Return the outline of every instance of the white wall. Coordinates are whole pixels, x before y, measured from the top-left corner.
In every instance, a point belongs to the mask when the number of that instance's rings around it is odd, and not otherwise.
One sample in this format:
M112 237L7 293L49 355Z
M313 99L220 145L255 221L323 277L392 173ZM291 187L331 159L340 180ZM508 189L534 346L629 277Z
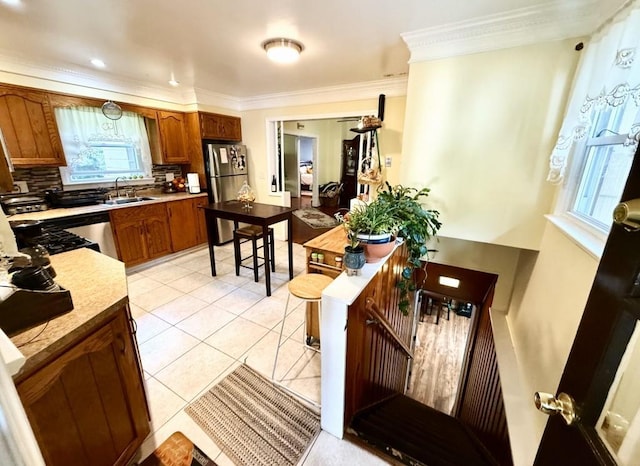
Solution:
M556 137L570 84L579 55L574 50L574 40L566 40L414 64L410 66L404 134L401 179L406 184L432 187L432 204L441 212L444 225L441 234L448 237L535 250L539 248L545 222L543 215L549 211L555 188L545 181L548 157Z

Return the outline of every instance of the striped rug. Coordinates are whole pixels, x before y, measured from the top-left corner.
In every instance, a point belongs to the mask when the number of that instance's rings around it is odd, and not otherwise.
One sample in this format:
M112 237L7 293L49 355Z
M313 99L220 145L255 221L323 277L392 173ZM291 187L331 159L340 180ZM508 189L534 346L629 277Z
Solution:
M239 465L295 465L299 460L320 430L320 416L289 394L280 389L267 379L246 365L242 365L192 404L188 406L185 410L233 462Z

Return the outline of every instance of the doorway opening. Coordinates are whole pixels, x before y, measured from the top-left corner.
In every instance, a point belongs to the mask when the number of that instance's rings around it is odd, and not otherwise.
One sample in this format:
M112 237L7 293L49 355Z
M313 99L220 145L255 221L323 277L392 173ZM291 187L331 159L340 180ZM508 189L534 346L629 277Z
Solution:
M302 192L305 197L311 195L311 203L314 208L320 206L319 187L332 182L340 183L342 176L342 168L348 164L343 163L343 141L347 139L353 139L354 135L351 129L355 127L362 116L374 114L375 109L357 111L324 115L304 115L267 119L267 150L269 177L276 176L277 191L284 192L294 189L290 197L296 197L293 192ZM311 168L310 173L297 183L293 183L293 179L297 177L294 168L293 158L285 158L285 146L289 137L312 138L316 140L312 163L302 160L298 161L297 172ZM311 182L311 184L301 183L301 181ZM307 163L306 168L299 165ZM295 150L295 144L290 150Z
M296 202L296 198L303 197L307 197L310 205L315 176L314 161L318 159L317 154L318 141L316 137L301 136L285 133L283 138L284 142L283 147L283 162L284 188L291 193L292 203Z

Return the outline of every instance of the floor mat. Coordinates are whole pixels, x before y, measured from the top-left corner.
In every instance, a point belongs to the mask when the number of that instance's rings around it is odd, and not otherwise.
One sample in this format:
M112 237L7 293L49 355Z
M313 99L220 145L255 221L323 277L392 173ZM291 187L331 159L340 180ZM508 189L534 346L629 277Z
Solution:
M330 228L334 227L339 224L336 219L324 213L317 209L310 207L312 208L306 208L295 210L293 214L308 225L313 228Z
M215 462L206 455L191 441L186 436L180 432L175 432L166 440L148 457L139 466L217 466Z
M296 465L320 430L320 415L246 365L241 365L232 373L184 410L214 441L229 458L237 464L254 466L267 465Z

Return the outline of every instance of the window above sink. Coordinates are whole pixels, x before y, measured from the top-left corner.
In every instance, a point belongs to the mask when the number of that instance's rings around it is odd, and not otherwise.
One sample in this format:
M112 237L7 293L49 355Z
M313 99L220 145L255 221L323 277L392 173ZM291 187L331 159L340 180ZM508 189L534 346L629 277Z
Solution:
M98 185L105 183L112 184L116 178L125 178L128 184L148 183L153 181L151 170L152 166L150 147L144 120L141 116L131 112L123 112L122 117L117 120L111 120L105 117L99 108L91 107L59 107L54 110L68 166L59 168L63 185L70 188L79 185Z

